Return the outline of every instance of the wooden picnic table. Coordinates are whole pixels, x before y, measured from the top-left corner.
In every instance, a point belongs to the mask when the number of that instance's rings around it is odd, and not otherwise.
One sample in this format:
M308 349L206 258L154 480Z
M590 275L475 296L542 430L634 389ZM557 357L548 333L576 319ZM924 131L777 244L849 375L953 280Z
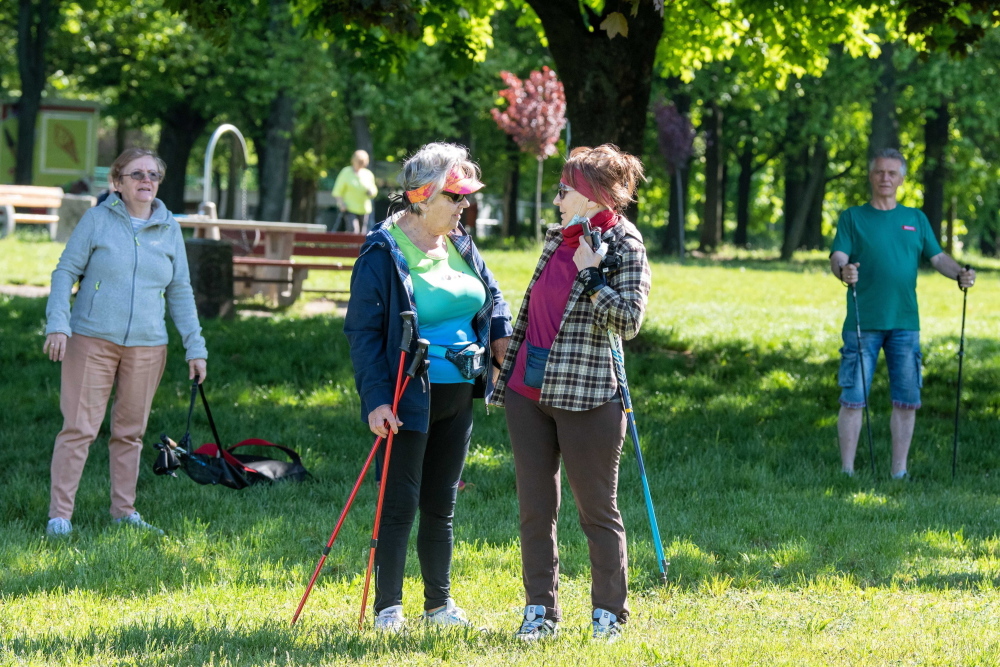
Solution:
M290 260L294 249L296 233L325 232L325 225L306 223L290 223L266 221L219 219L206 215L195 214L174 216L182 227L195 229L195 238L206 238L219 240L221 230L248 231L264 232L265 250L265 259ZM277 266L245 267L262 281L254 287L254 293L261 293L282 305L287 305L297 297L294 288L294 276L289 268ZM234 291L243 284L234 277Z

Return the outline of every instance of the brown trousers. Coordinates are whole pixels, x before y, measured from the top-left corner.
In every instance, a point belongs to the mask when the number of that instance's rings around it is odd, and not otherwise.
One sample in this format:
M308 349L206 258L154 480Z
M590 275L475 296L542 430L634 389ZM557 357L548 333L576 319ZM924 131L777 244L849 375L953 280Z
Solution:
M557 521L561 495L560 456L564 462L567 476L578 510L581 526L588 540L592 581L591 595L593 607L611 611L624 622L628 618L627 593L627 558L626 535L617 503L618 469L627 420L620 402L610 402L589 411L575 412L542 405L513 391L506 393L506 416L514 457L520 513L522 572L527 605L545 605L547 619L562 620L558 597L558 572Z
M112 388L116 386L111 415L111 435L109 439L112 518L121 518L134 512L141 448L153 398L163 373L166 357L166 346L140 347L125 347L97 338L75 335L68 339L61 375L60 403L64 424L55 441L51 469L51 492L49 518L72 518L75 497L90 447L96 438L104 418Z

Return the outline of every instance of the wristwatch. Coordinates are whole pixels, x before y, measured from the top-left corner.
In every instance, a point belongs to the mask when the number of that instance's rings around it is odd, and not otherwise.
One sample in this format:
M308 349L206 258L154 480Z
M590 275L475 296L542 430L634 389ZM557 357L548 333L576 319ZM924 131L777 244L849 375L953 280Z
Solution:
M584 279L584 284L583 295L587 297L591 296L601 289L606 283L604 274L598 267L588 267L581 271L579 275Z

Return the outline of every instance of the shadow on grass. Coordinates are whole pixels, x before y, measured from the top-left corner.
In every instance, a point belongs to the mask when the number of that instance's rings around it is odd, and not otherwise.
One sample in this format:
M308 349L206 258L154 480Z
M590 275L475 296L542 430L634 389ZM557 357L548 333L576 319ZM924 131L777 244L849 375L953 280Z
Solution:
M354 626L337 623L324 627L302 622L295 628L276 622L255 622L243 624L232 619L239 611L233 610L234 614L211 612L197 622L153 619L124 627L94 628L73 638L56 633L33 636L19 634L1 644L10 654L23 656L44 655L70 655L102 662L125 660L136 655L145 655L143 664L161 664L175 666L214 664L253 665L320 664L335 656L350 658L383 659L391 663L393 656L400 653L425 655L428 659L446 662L458 650L484 655L499 650L517 650L520 645L512 645L508 633L468 631L438 632L420 629L397 635L377 634L370 630L359 634Z
M997 584L998 573L971 570L970 559L991 560L996 540L999 453L996 449L1000 344L990 339L967 339L960 478L949 481L955 381L952 337L926 341L927 381L911 461L914 482L888 483L888 398L884 368L876 374L871 401L879 477L871 480L863 441L855 480L840 477L835 424L837 408L837 350L812 347L807 340L767 350L742 342L699 343L681 340L674 332L649 329L627 344L630 381L647 470L675 586L797 586L832 577L866 586L975 587ZM341 319L266 318L203 323L211 352L208 392L223 439L228 443L254 436L294 447L319 481L314 484L261 487L238 492L152 475L153 449L144 450L139 503L145 517L168 531L162 541L108 529L106 427L93 448L77 499L76 534L66 541L42 540L51 442L59 426L58 369L39 354L45 301L4 297L0 302L0 366L14 371L0 376L0 441L26 445L0 448L0 467L6 471L5 501L0 507L0 561L0 590L15 597L65 586L120 596L200 585L253 584L265 573L298 596L319 557L371 445L371 435L361 420ZM493 562L502 576L519 577L516 550L518 512L503 413L477 405L473 444L455 519L458 542L482 544L481 560L456 561L456 574ZM632 443L625 441L618 500L629 532L633 591L653 594L660 586ZM363 571L375 499L375 486L366 480L323 576L348 581ZM178 438L185 423L189 385L176 335L151 419L147 441L164 431ZM563 575L589 578L586 541L567 490L559 523ZM121 562L158 563L158 571L123 574ZM212 438L199 407L194 423L195 442ZM412 551L405 574L417 578L420 569Z

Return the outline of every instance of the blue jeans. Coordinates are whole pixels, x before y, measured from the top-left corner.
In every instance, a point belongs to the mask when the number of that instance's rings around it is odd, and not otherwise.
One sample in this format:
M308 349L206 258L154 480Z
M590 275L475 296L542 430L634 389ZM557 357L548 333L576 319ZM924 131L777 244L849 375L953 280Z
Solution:
M889 376L890 392L893 408L918 409L921 404L920 396L922 384L922 358L919 341L919 330L891 330L861 331L862 355L864 366L864 376L867 386L863 386L861 368L859 361L857 333L843 333L844 346L840 349L841 361L838 378L838 383L842 390L839 401L846 408L859 409L865 407L880 350L884 349Z

